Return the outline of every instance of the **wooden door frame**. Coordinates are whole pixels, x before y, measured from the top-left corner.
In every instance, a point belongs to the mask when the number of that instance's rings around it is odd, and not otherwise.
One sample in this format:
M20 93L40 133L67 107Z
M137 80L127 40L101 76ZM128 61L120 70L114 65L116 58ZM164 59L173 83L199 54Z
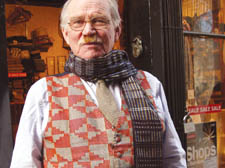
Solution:
M8 72L7 67L8 69L7 60L6 49L7 45L6 40L5 19L5 7L4 0L0 0L0 78L1 76L0 85L0 135L0 161L1 167L9 167L11 160L11 158L13 147L12 131L11 124L10 103L9 100L8 77Z
M129 1L131 0L124 0L125 16L125 26L126 48L130 56L130 59L134 64L137 68L148 71L154 75L162 82L165 92L167 99L169 110L175 126L181 140L183 146L186 150L186 135L184 134L183 123L183 118L185 114L185 90L184 73L184 69L183 36L181 10L181 0L174 1L166 0L145 0L141 1L137 0ZM131 45L132 39L139 33L143 35L147 50L144 54L145 58L135 59L132 56ZM139 18L142 11L146 12L141 14L145 18ZM149 29L149 33L142 33L147 32L145 28ZM141 6L142 9L140 9L136 6ZM145 10L149 7L149 11ZM138 27L136 29L131 26ZM145 22L146 24L140 23ZM176 8L178 10L173 10ZM142 26L139 25L146 25Z

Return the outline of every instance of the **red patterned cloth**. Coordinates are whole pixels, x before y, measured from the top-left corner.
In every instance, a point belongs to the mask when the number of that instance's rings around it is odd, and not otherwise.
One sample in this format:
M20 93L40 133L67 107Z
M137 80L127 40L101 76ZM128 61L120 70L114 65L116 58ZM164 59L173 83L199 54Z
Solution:
M103 115L94 102L85 88L80 78L72 73L59 77L52 76L47 78L47 83L50 106L49 119L44 135L43 143L44 147L44 167L66 168L70 167L91 168L121 167L125 168L130 167L134 164L133 156L134 152L133 145L133 140L132 125L130 115L124 98L121 94L122 99L121 114L116 128L113 128L111 124ZM150 92L150 87L143 73L138 73L138 77L141 81L142 86L147 92Z
M130 116L124 99L122 95L121 115L118 124L116 128L112 128L112 125L107 121L99 110L81 82L80 78L71 73L61 77L51 77L47 78L48 90L50 105L49 119L44 136L44 167L70 167L93 168L111 167L115 166L122 167L131 167L133 164L133 150L132 127ZM116 135L116 139L112 138Z

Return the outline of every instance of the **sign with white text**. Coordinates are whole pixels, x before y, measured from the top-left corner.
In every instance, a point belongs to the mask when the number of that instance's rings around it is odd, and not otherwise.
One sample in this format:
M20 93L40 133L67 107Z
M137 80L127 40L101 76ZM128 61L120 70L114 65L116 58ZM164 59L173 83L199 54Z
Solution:
M196 131L187 134L187 160L188 168L218 168L217 157L217 141L216 126L216 122L209 122L205 123L195 124L195 127Z
M192 106L188 107L188 111L190 114L191 115L204 114L208 113L212 113L221 112L221 104L210 104L210 105L194 106Z

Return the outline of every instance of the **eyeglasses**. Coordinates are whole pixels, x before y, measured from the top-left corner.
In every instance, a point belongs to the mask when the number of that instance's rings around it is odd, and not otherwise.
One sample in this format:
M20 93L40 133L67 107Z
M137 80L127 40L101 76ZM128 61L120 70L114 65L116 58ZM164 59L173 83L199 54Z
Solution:
M91 20L87 21L84 20L79 18L77 19L73 18L75 19L70 19L72 20L68 23L72 30L77 31L82 31L87 23L90 23L93 28L97 30L99 30L107 28L107 27L110 23L110 20L109 20L105 18L99 17L95 17L97 18L92 18Z

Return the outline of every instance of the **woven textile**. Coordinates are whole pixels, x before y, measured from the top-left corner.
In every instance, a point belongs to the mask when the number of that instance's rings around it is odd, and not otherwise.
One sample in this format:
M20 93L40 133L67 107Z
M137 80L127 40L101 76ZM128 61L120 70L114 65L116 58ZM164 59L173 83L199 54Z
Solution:
M133 127L134 143L135 162L136 168L157 168L162 167L162 126L159 118L153 104L152 99L149 99L140 85L138 80L132 76L126 80L122 82L122 86L126 101L127 102L129 111L131 115L132 123Z
M84 79L88 81L95 82L98 80L103 80L107 82L121 82L122 88L130 114L131 114L133 128L134 138L134 153L135 167L138 168L146 168L144 167L158 168L162 167L162 126L156 110L152 103L146 95L145 90L142 89L136 77L137 71L134 67L129 61L126 52L118 50L115 50L104 56L93 59L87 60L82 59L71 54L69 59L65 67L65 71L74 73Z
M133 156L133 140L132 125L129 112L123 96L122 97L122 105L120 114L117 125L114 128L109 121L104 117L88 93L81 81L80 78L71 73L64 76L58 77L48 77L47 82L50 107L49 118L45 132L43 142L44 148L44 167L50 168L54 167L67 168L112 168L116 167L121 168L131 168L134 163Z
M71 51L69 58L66 62L65 68L65 72L72 72L74 73L86 81L95 82L100 79L104 80L106 83L116 81L123 80L127 78L132 75L136 75L137 71L131 63L129 62L128 57L126 52L118 50L113 50L113 51L106 55L92 59L86 60L76 56L74 56Z

